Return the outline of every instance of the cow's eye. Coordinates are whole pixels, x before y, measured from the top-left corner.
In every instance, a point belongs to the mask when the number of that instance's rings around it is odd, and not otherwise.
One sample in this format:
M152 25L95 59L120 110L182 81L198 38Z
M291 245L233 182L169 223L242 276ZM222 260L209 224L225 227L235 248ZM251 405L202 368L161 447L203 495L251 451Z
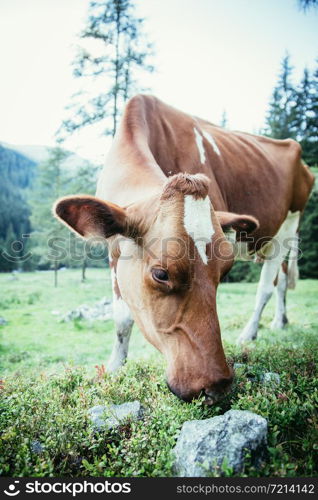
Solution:
M166 282L169 280L169 276L167 271L161 268L153 268L151 272L152 272L152 278L158 282Z

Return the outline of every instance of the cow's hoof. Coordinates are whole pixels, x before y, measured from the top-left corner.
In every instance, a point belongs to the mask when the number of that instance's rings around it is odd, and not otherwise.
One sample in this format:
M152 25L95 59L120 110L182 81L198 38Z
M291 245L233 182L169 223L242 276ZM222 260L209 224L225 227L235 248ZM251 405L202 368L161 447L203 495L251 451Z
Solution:
M248 342L255 340L257 337L257 331L249 331L251 330L246 331L244 330L238 338L237 341L237 345L241 345Z
M283 329L284 327L284 325L282 321L273 320L271 323L270 328L272 330L276 330Z
M125 361L111 360L108 365L107 368L107 373L110 374L116 374L125 363Z
M250 320L245 327L239 337L237 341L238 345L255 340L257 337L258 326L258 322L251 320Z
M288 324L288 320L286 316L282 317L284 318L279 319L273 318L275 319L271 322L270 329L273 330L284 329L287 325Z
M254 340L254 338L245 338L247 337L240 335L242 336L239 336L236 343L238 344L236 345L242 345L246 343L250 342Z

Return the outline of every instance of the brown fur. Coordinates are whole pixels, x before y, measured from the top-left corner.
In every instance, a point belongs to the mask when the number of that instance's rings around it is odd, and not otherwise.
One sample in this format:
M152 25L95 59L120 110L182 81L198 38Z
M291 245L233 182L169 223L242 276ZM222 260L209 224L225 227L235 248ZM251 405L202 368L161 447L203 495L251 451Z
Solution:
M121 167L114 179L107 178L107 192L121 200L122 186L125 186L125 199L134 202L139 188L136 182L142 183L144 193L157 187L161 190L166 178L176 174L205 174L209 179L209 194L214 210L254 216L259 222L259 226L253 235L255 240L250 242L250 250L259 249L260 242L274 237L289 211L303 211L314 181L314 176L302 162L300 145L291 139L280 140L234 131L229 131L198 118L194 118L164 103L152 96L138 95L128 102L111 156L115 156ZM206 154L206 163L201 164L193 130L194 127L212 134L221 152L220 156L215 153L207 140L203 136L203 143Z
M121 298L121 295L116 276L117 258L114 258L110 263L110 268L114 270L115 274L115 277L114 281L113 290L115 294L117 299Z
M205 175L201 174L191 175L184 173L181 173L174 175L168 179L164 187L161 197L161 199L165 200L173 198L177 192L181 193L184 195L192 195L196 199L200 198L204 198L207 196L209 188L209 179Z
M259 224L258 220L254 217L246 215L242 215L234 214L230 212L217 211L216 214L219 221L224 232L233 229L237 232L237 240L243 241L247 235L249 235L255 231L259 228Z

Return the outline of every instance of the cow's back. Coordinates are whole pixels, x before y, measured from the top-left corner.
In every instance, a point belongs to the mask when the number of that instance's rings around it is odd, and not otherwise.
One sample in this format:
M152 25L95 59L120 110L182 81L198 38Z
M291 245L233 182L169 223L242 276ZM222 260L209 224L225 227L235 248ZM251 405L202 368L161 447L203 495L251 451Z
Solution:
M303 210L313 183L313 177L308 168L301 163L301 149L298 143L292 140L276 140L260 136L239 132L226 130L201 119L179 111L152 96L137 95L128 102L102 177L99 190L102 196L117 202L127 199L128 204L152 192L163 183L165 178L179 172L196 173L203 173L208 176L211 182L209 195L215 209L247 214L255 216L260 221L260 229L255 239L275 234L289 211Z

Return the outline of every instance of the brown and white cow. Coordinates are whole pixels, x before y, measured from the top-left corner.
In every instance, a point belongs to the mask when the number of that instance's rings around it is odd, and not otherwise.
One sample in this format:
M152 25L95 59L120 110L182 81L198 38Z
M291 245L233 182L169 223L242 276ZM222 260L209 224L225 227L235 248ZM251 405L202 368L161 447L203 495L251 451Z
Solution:
M216 306L216 293L219 282L232 266L234 257L246 259L262 258L264 262L252 317L240 337L240 342L255 339L261 314L274 289L275 278L277 282L277 310L273 327L282 327L286 320L285 297L287 282L285 273L279 270L288 253L293 255L291 270L295 272L297 250L295 244L300 215L303 211L313 183L313 176L301 160L301 147L292 140L276 140L240 132L225 130L206 121L183 113L151 96L139 95L131 99L126 106L122 120L98 182L96 196L71 196L58 201L55 207L56 215L72 229L84 237L97 236L105 238L109 244L114 294L114 315L117 331L117 338L108 369L115 370L123 364L127 356L129 339L134 319L146 338L165 356L167 363L167 381L172 391L186 401L203 393L211 404L229 389L233 374L227 364L222 345Z

